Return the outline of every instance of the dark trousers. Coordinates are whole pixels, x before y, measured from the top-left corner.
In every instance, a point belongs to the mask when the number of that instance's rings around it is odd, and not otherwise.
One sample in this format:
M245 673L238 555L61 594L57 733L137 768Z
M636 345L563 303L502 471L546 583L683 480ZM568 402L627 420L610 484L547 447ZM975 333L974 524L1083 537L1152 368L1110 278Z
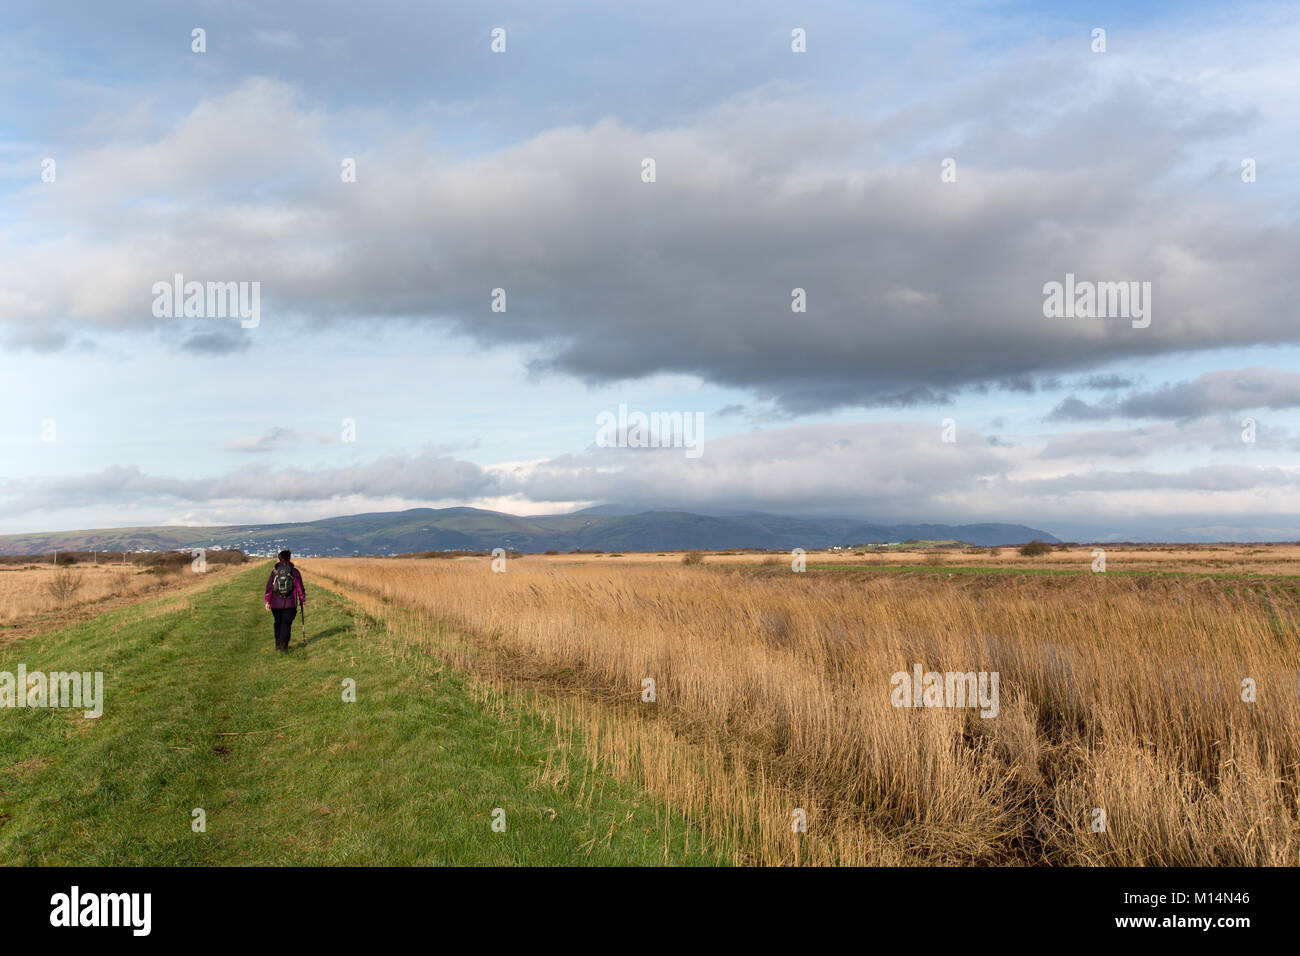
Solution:
M273 608L272 612L274 620L274 632L277 649L287 649L291 636L292 624L297 612L297 608L293 606L281 609Z

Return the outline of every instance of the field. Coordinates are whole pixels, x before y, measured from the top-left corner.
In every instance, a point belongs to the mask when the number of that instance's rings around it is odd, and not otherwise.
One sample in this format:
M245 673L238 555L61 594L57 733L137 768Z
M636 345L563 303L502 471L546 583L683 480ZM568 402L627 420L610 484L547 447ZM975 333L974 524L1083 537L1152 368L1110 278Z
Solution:
M528 555L495 563L489 557L301 559L311 593L308 644L275 658L259 596L268 566L226 570L185 591L146 597L0 647L0 672L16 666L104 670L108 686L104 716L92 722L53 711L0 711L0 859L45 863L564 863L832 865L1295 865L1300 862L1300 651L1295 546L1107 549L1105 574L1092 572L1092 548L1058 549L1040 557L934 548L872 553L808 553L803 574L783 554ZM925 671L997 674L996 707L897 707L893 675ZM194 807L207 809L207 832L190 830ZM340 703L342 680L356 680L357 702ZM505 834L489 826L496 809L511 823Z
M1300 849L1300 723L1296 596L1289 570L1293 547L1212 550L1156 549L1108 553L1107 573L1093 574L1091 548L1057 552L1039 559L944 552L854 556L809 554L806 573L792 573L787 555L709 555L690 567L678 555L525 557L494 573L486 559L308 561L308 568L419 646L496 687L509 688L599 746L600 765L687 810L708 838L743 849L737 862L864 864L987 863L1242 865L1296 863ZM1001 712L990 720L969 709L916 709L891 706L891 674L926 670L999 673ZM796 808L806 815L807 833L791 828ZM1242 700L1244 677L1254 681L1255 702ZM654 680L656 701L641 699L645 679ZM975 573L995 568L1060 574Z
M309 605L306 641L296 626L294 653L276 656L261 596L268 568L263 564L248 570L207 575L204 587L154 597L0 648L0 672L95 670L104 672L103 716L87 720L78 710L0 709L0 860L9 865L386 865L689 864L726 862L704 850L689 824L641 791L596 775L572 752L554 755L557 731L535 716L469 686L434 659L413 656L357 609L315 588ZM344 701L343 681L355 682L355 702ZM505 830L491 827L498 808Z
M49 562L0 563L0 643L20 637L36 630L103 610L106 606L130 603L146 595L208 586L229 569L230 565L210 564L205 574L196 574L187 562L149 567L136 564L108 563L59 566Z
M940 564L952 571L986 570L1043 573L1091 574L1095 549L1105 550L1106 572L1151 574L1172 573L1201 576L1246 575L1279 575L1300 578L1300 544L1254 544L1246 545L1190 545L1054 546L1045 555L1029 558L1020 555L1017 547L974 548L954 547L882 547L875 549L807 552L805 562L810 571L854 568L923 569L931 571ZM587 554L529 555L529 562L550 562L566 566L578 563L618 561L623 563L669 565L682 563L682 553L627 553L617 554ZM708 552L701 556L711 567L753 565L790 568L793 560L791 554L749 551Z

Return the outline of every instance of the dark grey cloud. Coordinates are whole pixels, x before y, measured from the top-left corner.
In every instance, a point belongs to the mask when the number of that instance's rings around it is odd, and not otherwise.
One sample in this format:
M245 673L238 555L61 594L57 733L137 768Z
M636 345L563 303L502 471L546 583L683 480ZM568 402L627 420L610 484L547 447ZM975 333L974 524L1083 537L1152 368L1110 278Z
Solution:
M1094 403L1088 403L1074 396L1067 397L1048 416L1049 421L1070 422L1103 420L1114 418L1152 418L1176 420L1189 420L1222 413L1262 408L1277 409L1300 407L1300 374L1267 367L1257 366L1242 369L1205 372L1192 381L1168 384L1152 390L1132 392L1122 397L1110 397Z
M1117 404L1114 400L1094 403L1089 403L1075 396L1069 396L1061 401L1047 416L1047 421L1060 422L1075 422L1105 420L1115 417Z
M1079 70L1052 71L1050 61L1012 62L951 104L909 107L878 121L844 117L808 100L756 96L702 113L692 124L644 130L613 121L557 128L490 154L466 158L390 136L357 151L336 143L336 122L285 85L260 79L204 104L161 140L84 157L85 178L30 200L44 216L78 231L80 245L68 264L101 263L104 282L89 291L41 248L17 250L0 272L33 321L51 311L106 325L150 322L145 291L161 277L262 281L263 336L286 315L310 316L313 322L426 321L448 326L483 344L527 345L539 355L531 368L598 383L676 372L751 391L786 414L857 405L900 406L949 400L963 388L992 385L1030 392L1055 374L1134 356L1296 339L1290 304L1300 298L1300 227L1276 208L1266 224L1247 203L1228 207L1191 192L1172 203L1164 193L1184 153L1209 137L1246 128L1248 119L1217 112L1202 118L1193 98L1172 109L1166 98L1135 84L1101 97ZM1070 273L1086 279L1150 281L1154 290L1152 325L1138 330L1125 320L1044 318L1042 286ZM1027 70L1033 102L1061 113L1048 126L1022 134L1021 152L996 151L982 136L1002 125L1000 79ZM889 157L889 147L911 151L920 125L957 136L958 182L940 182L938 156ZM1095 149L1054 164L1055 136L1112 143L1116 125L1146 131L1123 151ZM224 197L230 199L132 209L132 232L123 232L122 204L141 192ZM360 152L358 183L338 183L338 156ZM250 206L246 182L291 183ZM657 160L657 183L641 182L639 165L646 155ZM790 311L794 288L806 290L807 312ZM506 290L507 310L492 311L494 288Z
M253 343L249 336L225 331L195 334L182 341L179 347L183 351L203 355L224 356L248 351Z
M1114 373L1108 374L1097 374L1089 376L1076 382L1073 387L1083 389L1104 391L1109 390L1116 390L1134 387L1137 383L1137 379L1133 377Z
M993 383L999 388L1005 391L1027 394L1033 394L1042 389L1049 389L1058 387L1057 379L1051 378L1041 380L1030 374L1023 374L1006 377Z
M1035 457L1040 460L1111 458L1120 459L1159 458L1175 451L1202 452L1207 450L1243 453L1242 429L1239 421L1217 417L1189 423L1162 423L1139 428L1086 430L1051 436ZM1271 451L1288 447L1292 440L1287 430L1257 426L1252 448Z

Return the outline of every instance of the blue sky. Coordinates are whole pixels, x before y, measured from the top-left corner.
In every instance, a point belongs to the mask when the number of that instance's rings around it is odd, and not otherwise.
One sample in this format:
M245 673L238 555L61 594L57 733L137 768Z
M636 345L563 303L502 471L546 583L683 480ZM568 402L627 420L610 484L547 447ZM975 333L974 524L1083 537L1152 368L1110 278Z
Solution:
M600 503L859 515L880 520L1025 521L1067 537L1300 537L1297 181L1300 9L1274 4L745 4L662 4L634 11L601 4L278 3L16 3L0 11L0 480L0 531L51 530L131 524L265 522L425 505L471 504L519 513L553 513ZM260 322L154 315L152 284L178 273L193 281L260 282ZM1151 282L1151 320L1045 317L1043 285L1069 274L1094 282ZM596 416L619 407L699 416L704 452L596 446ZM807 312L791 312L791 289L806 290ZM504 54L489 48L495 27L507 31ZM793 29L806 30L807 52L791 51ZM356 160L357 182L341 181L343 159ZM192 29L206 30L206 51L191 51ZM643 158L655 158L656 181L642 181ZM509 307L491 311L498 286Z

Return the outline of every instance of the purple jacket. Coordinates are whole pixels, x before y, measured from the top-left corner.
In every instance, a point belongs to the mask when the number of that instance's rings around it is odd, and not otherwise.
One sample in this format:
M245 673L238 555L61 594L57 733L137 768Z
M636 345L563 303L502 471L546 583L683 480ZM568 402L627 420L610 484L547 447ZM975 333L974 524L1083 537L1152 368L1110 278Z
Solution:
M295 594L283 595L276 594L271 590L275 573L274 568L268 577L265 592L265 602L268 602L273 609L283 609L296 607L300 603L305 601L305 590L301 575L291 561L288 565L292 570ZM276 568L283 567L283 563L277 563Z

